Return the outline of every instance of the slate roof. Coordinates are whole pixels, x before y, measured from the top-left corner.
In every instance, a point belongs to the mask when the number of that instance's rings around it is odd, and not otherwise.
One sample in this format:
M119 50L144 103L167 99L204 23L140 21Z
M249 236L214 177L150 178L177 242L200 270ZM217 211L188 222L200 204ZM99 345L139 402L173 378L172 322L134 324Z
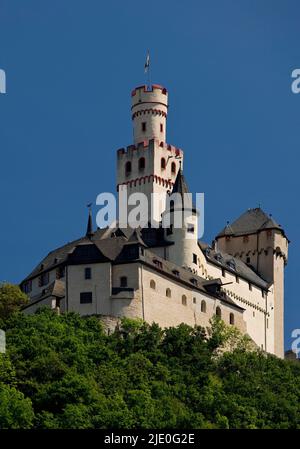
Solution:
M237 236L246 235L260 231L266 229L275 229L279 230L284 234L283 228L274 220L272 216L268 215L260 208L255 208L253 209L249 209L245 212L237 219L232 223L227 225L216 237L217 238L225 236Z
M95 245L99 251L98 254L94 251L94 258L99 256L99 260L104 262L108 260L112 261L116 260L122 251L125 243L136 243L145 247L158 246L166 246L171 244L163 239L163 229L151 229L147 228L136 231L130 228L125 229L120 229L116 226L115 228L98 229L92 234L88 236L87 235L66 244L50 252L34 269L21 283L37 276L44 272L59 266L74 258L73 264L78 260L78 253L80 248L89 245Z
M246 280L263 289L267 290L270 284L269 284L262 278L257 274L246 264L241 260L221 251L212 249L208 246L204 247L204 251L201 247L201 243L199 241L199 245L208 261L221 268L224 268L228 271Z
M173 186L172 193L179 193L182 195L185 193L190 193L190 191L186 182L181 168L180 168L177 175Z

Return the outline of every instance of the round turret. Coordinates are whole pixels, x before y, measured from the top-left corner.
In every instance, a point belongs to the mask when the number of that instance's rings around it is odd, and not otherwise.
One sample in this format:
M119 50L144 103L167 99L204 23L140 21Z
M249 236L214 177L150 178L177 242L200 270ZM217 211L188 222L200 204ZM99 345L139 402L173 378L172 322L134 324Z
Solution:
M168 94L167 89L159 85L154 84L149 88L142 86L138 87L133 90L131 95L132 99L132 108L131 106L133 124L134 144L147 140L153 139L157 139L163 142L166 142L166 122L168 106Z

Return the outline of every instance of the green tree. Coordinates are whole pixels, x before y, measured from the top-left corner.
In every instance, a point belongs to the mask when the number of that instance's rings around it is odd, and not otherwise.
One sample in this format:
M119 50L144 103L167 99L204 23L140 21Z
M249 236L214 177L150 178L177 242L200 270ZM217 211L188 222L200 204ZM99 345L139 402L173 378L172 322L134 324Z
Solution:
M28 298L26 294L22 292L18 286L13 284L5 283L0 283L0 325L1 321L5 321L9 318L11 314L17 311L28 302Z

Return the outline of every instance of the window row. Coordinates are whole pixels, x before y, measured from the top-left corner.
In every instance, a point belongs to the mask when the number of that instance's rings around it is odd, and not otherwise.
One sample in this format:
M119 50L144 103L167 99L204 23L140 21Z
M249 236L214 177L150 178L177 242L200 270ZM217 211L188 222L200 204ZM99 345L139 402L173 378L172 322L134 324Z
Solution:
M142 122L141 124L141 128L142 132L146 132L147 130L147 122ZM160 123L160 132L162 133L164 130L163 123Z
M144 171L146 167L146 161L144 157L141 157L138 161L138 170L140 171ZM125 175L128 176L132 171L132 165L131 161L127 161L125 165ZM161 170L165 170L166 168L167 163L165 158L161 158ZM171 164L171 172L172 174L176 174L176 164L177 163L173 162Z

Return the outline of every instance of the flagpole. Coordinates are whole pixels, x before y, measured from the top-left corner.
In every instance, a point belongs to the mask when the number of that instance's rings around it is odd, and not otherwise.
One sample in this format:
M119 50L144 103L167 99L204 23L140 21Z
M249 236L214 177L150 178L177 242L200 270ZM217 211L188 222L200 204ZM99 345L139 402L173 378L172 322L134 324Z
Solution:
M146 84L147 90L151 90L151 75L150 62L150 58L149 49L147 52L146 60L144 68L145 74L147 74L146 80Z

